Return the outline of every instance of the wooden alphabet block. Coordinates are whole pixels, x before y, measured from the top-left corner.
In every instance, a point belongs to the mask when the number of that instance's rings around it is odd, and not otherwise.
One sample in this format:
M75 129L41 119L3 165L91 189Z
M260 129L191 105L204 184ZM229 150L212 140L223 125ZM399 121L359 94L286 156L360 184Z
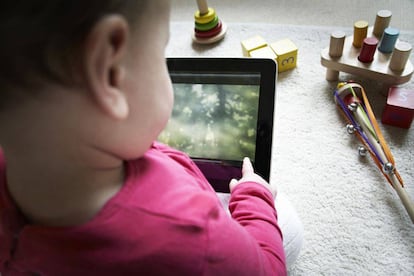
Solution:
M250 57L259 58L267 58L275 60L277 63L277 56L274 52L269 46L265 46L257 49L250 52Z
M297 63L297 55L298 49L296 45L289 39L284 39L279 41L275 42L270 45L274 52L276 53L277 57L278 68L278 72L281 72L295 68Z
M252 56L250 54L251 52L260 48L265 47L268 45L264 38L258 35L253 37L252 37L242 41L241 43L243 54L243 56L248 57Z
M410 90L397 87L391 87L388 94L387 101L386 105L383 111L382 118L382 123L391 125L402 128L409 128L413 120L414 114L414 90Z

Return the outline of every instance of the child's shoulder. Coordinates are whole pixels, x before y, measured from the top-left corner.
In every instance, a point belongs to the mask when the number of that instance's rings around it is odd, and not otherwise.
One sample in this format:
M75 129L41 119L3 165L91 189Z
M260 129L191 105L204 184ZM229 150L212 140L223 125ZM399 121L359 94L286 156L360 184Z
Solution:
M206 219L216 213L221 206L213 189L198 168L187 154L172 148L166 145L155 142L141 159L133 160L127 162L127 168L126 181L122 190L118 193L113 201L127 213L135 214L140 212L151 217L166 218L171 221L179 221L182 223L188 223L192 225L204 225Z
M159 189L164 189L163 194L176 190L190 190L194 189L212 192L213 189L203 174L191 158L185 153L158 142L154 142L142 158L127 162L127 182L139 183L140 188L147 188L153 191Z
M202 178L204 181L204 176L199 169L192 159L185 153L162 143L158 142L154 142L151 147L147 154L147 155L159 155L165 158L165 162L171 165L177 165L184 168L189 172L193 174L197 178Z
M185 158L189 158L188 155L183 152L173 148L167 145L157 141L154 141L151 146L150 150L154 150L162 152L168 155L176 156L180 156Z

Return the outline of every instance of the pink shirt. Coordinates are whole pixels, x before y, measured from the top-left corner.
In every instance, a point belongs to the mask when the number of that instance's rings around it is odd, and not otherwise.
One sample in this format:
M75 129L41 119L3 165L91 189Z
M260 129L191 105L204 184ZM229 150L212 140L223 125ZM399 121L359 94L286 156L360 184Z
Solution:
M185 155L161 144L155 143L142 159L126 162L127 174L124 186L119 193L112 198L92 220L82 225L70 227L47 227L28 224L13 203L7 190L4 156L0 152L0 270L2 276L34 274L43 275L227 275L286 275L285 260L281 233L277 223L277 217L271 193L259 184L252 182L238 185L231 195L230 206L232 218L223 209L214 191L193 162Z

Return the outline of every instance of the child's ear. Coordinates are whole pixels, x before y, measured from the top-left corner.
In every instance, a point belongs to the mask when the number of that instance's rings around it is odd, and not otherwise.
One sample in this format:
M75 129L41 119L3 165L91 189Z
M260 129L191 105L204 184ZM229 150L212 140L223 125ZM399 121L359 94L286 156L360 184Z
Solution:
M86 83L96 102L103 111L108 115L116 119L125 119L128 115L128 104L126 96L121 86L124 76L124 69L121 61L126 52L129 29L128 24L124 18L120 16L113 15L104 17L97 22L87 36L85 41L83 69Z

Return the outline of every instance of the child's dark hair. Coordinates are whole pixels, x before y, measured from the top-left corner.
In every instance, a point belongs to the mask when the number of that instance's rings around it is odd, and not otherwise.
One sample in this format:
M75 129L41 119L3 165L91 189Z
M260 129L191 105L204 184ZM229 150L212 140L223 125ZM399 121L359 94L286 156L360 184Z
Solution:
M11 101L18 98L21 88L36 90L40 84L39 80L51 80L57 83L64 83L73 82L71 73L83 40L94 24L103 16L110 14L122 14L131 24L137 16L142 16L147 1L139 0L15 0L11 1L0 1L0 36L3 40L0 44L0 110Z

